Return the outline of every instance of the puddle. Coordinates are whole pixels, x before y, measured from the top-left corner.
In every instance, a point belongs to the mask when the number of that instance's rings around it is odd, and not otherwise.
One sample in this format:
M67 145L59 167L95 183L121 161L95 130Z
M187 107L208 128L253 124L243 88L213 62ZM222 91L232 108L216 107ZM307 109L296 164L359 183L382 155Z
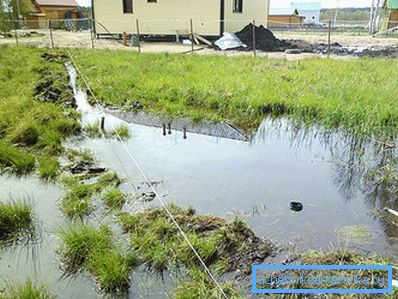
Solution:
M359 142L351 136L340 133L328 133L316 127L304 129L287 119L265 119L252 140L240 137L242 133L230 126L226 132L216 126L204 129L185 121L171 121L171 134L163 135L164 118L157 119L149 126L144 125L143 116L122 115L118 112L105 113L88 105L85 92L76 88L76 71L68 65L75 96L84 124L97 122L101 116L106 116L105 127L109 129L121 123L127 124L132 137L125 143L150 180L158 182L156 189L166 202L172 202L183 207L193 206L199 214L209 213L230 218L242 215L258 236L265 236L280 244L294 243L296 250L329 250L344 247L357 248L366 252L396 255L398 250L398 234L396 228L383 212L383 207L398 208L397 199L373 187L365 179L366 172L372 167L385 165L398 151ZM70 280L63 280L55 250L59 243L55 233L59 227L65 225L65 218L58 209L57 202L64 194L62 188L49 184L45 184L34 178L0 177L0 192L8 198L29 198L34 202L35 210L44 230L42 244L29 248L15 247L0 254L0 281L23 280L28 277L45 282L59 298L98 298L94 283L88 275L82 275ZM133 178L122 187L127 191L145 192L150 190L126 151L124 144L114 139L79 139L70 141L67 145L92 151L103 164L125 177ZM176 280L171 274L165 273L163 278L136 268L132 273L131 298L164 298ZM357 242L353 239L342 238L341 232L348 232L353 228L367 236L365 241ZM133 212L141 207L134 203L124 208ZM291 210L292 201L303 205L296 211ZM185 139L183 131L184 126L188 131Z
M181 129L183 121L171 125L171 134L163 135L161 124L165 118L154 119L152 126L143 126L142 116L117 112L117 115L130 122L129 127L132 136L127 142L127 146L150 179L162 182L156 188L166 202L172 202L185 207L191 205L200 213L209 213L226 217L238 215L246 217L249 224L259 236L266 236L281 244L294 243L297 249L328 250L344 246L385 254L397 254L396 228L384 219L382 209L386 206L393 208L397 207L397 202L365 181L366 172L372 167L384 165L397 151L382 148L377 144L361 142L352 136L339 132L327 132L317 127L301 128L294 122L284 118L264 120L251 142L240 139L231 139L227 133L223 138L194 133L198 131L192 123L185 140ZM84 141L84 147L89 149L120 174L127 174L136 181L131 182L136 189L142 186L142 178L127 153L123 144L115 140L89 139ZM371 234L365 245L350 240L342 240L338 232L346 227L361 226ZM84 108L85 121L93 120L95 109L87 106L84 93L80 93L79 106ZM125 121L114 116L113 112L106 115L106 126L111 127ZM295 212L290 209L290 202L299 202L304 206L301 212Z

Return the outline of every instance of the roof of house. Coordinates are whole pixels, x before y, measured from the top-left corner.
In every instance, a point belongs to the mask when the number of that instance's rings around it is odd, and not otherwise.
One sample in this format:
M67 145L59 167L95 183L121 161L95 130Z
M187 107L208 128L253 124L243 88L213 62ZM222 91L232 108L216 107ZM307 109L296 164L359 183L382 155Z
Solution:
M36 3L40 6L65 6L76 7L79 5L73 0L35 0Z
M286 15L290 16L295 15L299 16L299 13L297 9L293 9L277 8L271 8L269 14L270 15L277 16Z
M290 6L291 8L301 10L321 10L322 7L320 2L292 2Z

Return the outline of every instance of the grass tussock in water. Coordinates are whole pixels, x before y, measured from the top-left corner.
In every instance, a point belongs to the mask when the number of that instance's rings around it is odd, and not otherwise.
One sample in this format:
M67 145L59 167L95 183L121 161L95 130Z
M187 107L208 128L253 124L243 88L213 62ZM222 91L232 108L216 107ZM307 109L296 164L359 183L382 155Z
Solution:
M100 51L74 50L73 54L78 64L90 81L96 96L107 104L133 109L135 101L139 101L145 110L176 116L187 116L195 119L230 120L244 127L252 127L257 125L264 115L270 113L275 115L288 114L298 119L311 123L317 122L328 127L342 127L350 129L359 134L396 137L398 130L398 108L396 104L395 81L390 79L398 76L398 61L390 59L372 59L340 60L313 58L297 61L278 60L265 58L212 56L157 54L138 54L122 51Z
M120 210L123 206L126 201L126 197L124 193L118 189L114 187L107 190L106 190L103 196L103 200L106 206L111 210Z
M54 299L57 297L50 293L45 285L36 286L31 280L27 280L24 284L14 283L8 283L5 288L3 293L0 292L0 298L3 299Z
M190 279L182 282L179 286L174 289L173 294L175 299L182 299L203 298L224 299L225 297L220 290L209 277L208 274L198 269L191 269L188 274ZM243 299L244 297L240 295L237 290L237 286L230 282L229 282L222 285L221 286L225 294L228 298L233 299Z
M203 216L195 215L192 209L184 210L170 204L169 208L190 241L205 263L220 274L238 269L242 265L248 265L240 269L243 272L251 272L250 265L255 262L260 262L272 252L272 245L267 241L258 239L250 229L239 219L229 222L222 218L208 215ZM123 230L129 234L131 241L131 252L139 258L139 263L147 265L149 268L160 271L181 266L198 266L198 260L185 240L181 237L180 233L163 209L159 208L132 215L124 213L119 214Z
M0 202L0 244L7 244L12 243L24 240L29 241L34 237L35 227L33 207L29 204L25 202L17 202L15 201L6 203Z
M130 285L130 279L129 274L131 267L135 261L135 257L125 254L114 245L111 229L105 225L99 228L88 225L77 224L60 231L59 235L62 241L62 245L59 250L64 269L69 274L74 274L83 271L87 271L94 277L98 284L100 290L106 293L123 293L127 291Z
M66 195L61 199L61 209L66 216L73 221L78 220L82 220L91 215L95 208L93 205L94 197L96 196L100 196L100 193L104 191L102 198L106 204L110 209L120 209L125 201L125 195L117 188L122 182L122 181L115 172L109 171L99 176L95 182L90 184L83 182L76 176L64 176L62 179L63 185L69 189Z
M50 61L42 58L43 50L23 47L0 46L0 135L1 139L0 146L0 169L11 171L18 174L25 174L33 171L38 164L40 168L40 176L46 178L53 178L57 172L54 168L58 167L53 159L62 151L62 140L68 136L79 131L78 114L69 107L65 107L65 99L70 100L73 94L68 86L68 77L65 69L61 61ZM47 161L52 160L51 166L46 166L42 163L34 163L38 156L47 156ZM44 79L46 84L42 84Z

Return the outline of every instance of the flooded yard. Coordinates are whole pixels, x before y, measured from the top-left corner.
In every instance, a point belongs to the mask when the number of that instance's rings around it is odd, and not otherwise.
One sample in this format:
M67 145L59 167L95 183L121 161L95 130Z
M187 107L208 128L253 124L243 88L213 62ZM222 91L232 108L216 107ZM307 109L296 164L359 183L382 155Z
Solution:
M356 249L365 254L374 253L393 256L398 252L398 242L396 228L383 208L398 208L397 196L371 181L371 172L395 161L397 149L375 141L361 140L341 131L328 131L318 126L305 126L287 118L266 118L252 136L242 138L240 131L228 126L225 130L217 126L206 129L206 124L184 123L180 120L158 119L150 126L136 121L134 116L116 110L102 111L88 104L85 92L76 86L76 72L70 64L68 69L83 124L95 123L105 116L105 128L109 130L119 124L127 124L131 136L125 143L115 139L95 138L71 138L66 147L91 151L102 166L114 170L120 177L128 179L122 186L123 191L141 194L152 192L141 172L147 176L164 202L187 208L191 206L200 214L210 214L232 219L236 216L243 217L258 237L270 238L282 251ZM40 227L39 244L11 247L3 251L0 260L0 281L11 279L23 280L29 277L46 282L50 290L62 298L98 298L93 280L87 275L81 274L65 279L56 254L60 241L55 232L69 224L59 210L59 200L65 195L65 191L53 184L46 184L30 176L19 178L4 175L0 179L0 194L13 199L27 199L32 201ZM164 298L176 281L176 277L166 272L161 276L140 268L132 271L129 298ZM136 212L159 204L155 198L152 202L129 202L123 207L123 211ZM100 210L91 219L99 223L112 221L112 217L105 216ZM291 207L292 202L300 203L303 207L295 211ZM131 154L139 165L142 171L136 166ZM122 236L117 242L125 242Z

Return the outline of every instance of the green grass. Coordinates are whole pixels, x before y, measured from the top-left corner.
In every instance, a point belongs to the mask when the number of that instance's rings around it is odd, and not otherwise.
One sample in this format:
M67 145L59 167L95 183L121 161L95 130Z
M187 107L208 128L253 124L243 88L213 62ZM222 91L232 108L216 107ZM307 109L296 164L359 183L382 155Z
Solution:
M30 241L34 236L35 228L33 208L29 203L23 202L18 202L14 201L5 203L0 201L0 244L3 243L7 244L23 240Z
M189 272L190 279L182 282L180 285L173 290L173 294L175 299L182 299L203 298L224 299L225 297L221 291L210 279L207 273L204 272L197 269L191 269ZM237 287L233 283L229 282L221 285L222 290L228 298L235 299L242 299L246 297L241 296L237 290Z
M130 270L136 259L133 255L124 254L120 249L116 248L113 240L112 233L109 227L103 226L99 228L88 225L77 224L59 232L62 244L58 251L61 256L61 260L64 266L64 270L69 274L74 274L83 271L87 271L94 277L98 284L99 289L105 293L125 293L128 289L130 285Z
M59 235L62 241L62 247L58 250L62 257L62 262L67 272L76 273L82 270L86 265L89 258L95 253L109 251L113 245L112 234L110 228L105 226L98 228L77 223L70 227L64 229L59 232Z
M340 60L314 58L297 61L278 60L265 58L186 55L156 54L139 54L122 51L102 51L73 50L73 54L78 64L91 83L95 94L105 103L127 108L135 101L139 100L143 105L145 110L176 116L184 116L214 120L230 120L245 128L256 127L265 114L277 115L286 114L309 123L319 123L327 127L341 127L349 129L358 134L370 135L374 134L380 137L396 137L398 130L398 106L396 102L396 82L392 79L398 76L398 60L372 59Z
M4 293L0 293L0 298L3 299L54 299L57 297L50 293L47 289L45 285L35 286L31 280L27 280L24 284L14 283L7 283Z
M52 160L62 152L62 142L66 137L79 131L78 115L74 110L63 108L64 102L55 103L41 102L41 94L36 94L35 87L42 81L47 80L50 90L60 92L62 100L70 99L72 93L68 86L68 79L66 71L62 63L46 61L40 57L44 50L25 47L0 46L0 169L14 172L18 174L24 174L34 171L36 165L41 165L35 163L36 157L45 155ZM53 178L55 171L55 163L52 162L50 167L40 166L40 176Z
M268 242L257 240L252 231L243 224L235 225L239 221L228 222L223 218L207 215L194 215L192 209L185 210L169 204L170 210L193 246L207 265L216 268L220 274L239 268L239 261L247 256L252 249L261 254L268 255L273 248ZM131 249L134 255L139 257L138 263L146 265L153 270L161 271L167 269L171 270L181 266L194 267L198 265L198 260L187 243L181 236L179 231L162 208L147 210L137 214L130 215L120 212L119 217L124 231L129 233L131 241ZM224 233L228 235L228 244L224 237ZM221 264L230 266L220 267ZM236 243L231 247L229 243Z
M69 192L65 195L61 201L61 208L64 213L69 219L74 220L83 219L87 216L91 214L94 209L92 205L92 197L94 192L92 185L86 185L79 182L75 181Z
M39 165L38 169L39 175L42 179L46 180L53 181L57 178L60 172L60 165L57 158L53 156L46 155L44 154L38 158Z
M114 187L110 188L111 189L106 190L103 196L103 200L105 204L109 209L114 210L121 209L126 201L126 197L124 193L118 189Z

